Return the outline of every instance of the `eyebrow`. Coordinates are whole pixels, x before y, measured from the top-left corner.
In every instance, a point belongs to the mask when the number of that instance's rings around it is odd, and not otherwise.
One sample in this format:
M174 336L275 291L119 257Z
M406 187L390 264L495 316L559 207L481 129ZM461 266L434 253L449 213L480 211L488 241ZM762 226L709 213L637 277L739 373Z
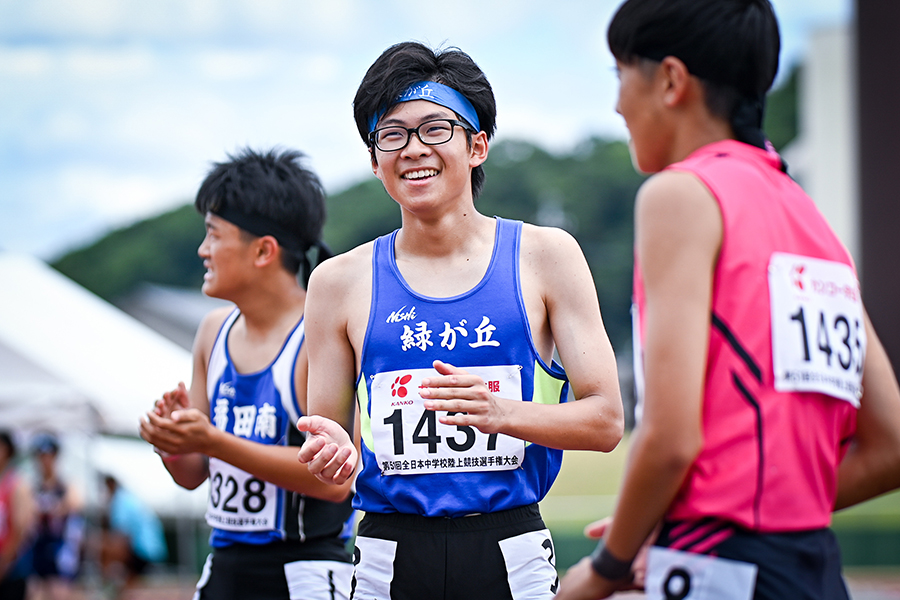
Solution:
M451 118L442 112L433 112L421 117L420 123L436 119L441 119L456 118L455 112ZM380 127L399 125L406 125L406 122L397 118L388 118L381 122Z

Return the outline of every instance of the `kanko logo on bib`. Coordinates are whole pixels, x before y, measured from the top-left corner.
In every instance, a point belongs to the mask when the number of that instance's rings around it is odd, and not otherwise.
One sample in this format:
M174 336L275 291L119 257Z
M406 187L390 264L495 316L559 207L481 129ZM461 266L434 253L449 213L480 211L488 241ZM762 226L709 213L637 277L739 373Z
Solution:
M803 291L804 289L803 274L805 270L805 265L799 264L793 267L791 271L791 278L793 283L799 290Z
M406 386L411 382L412 374L406 374L401 376L397 376L391 386L391 394L392 398L405 399L409 392ZM498 394L501 392L499 380L489 380L484 382L490 393ZM395 401L391 403L392 406L405 405L409 405L413 403L412 399L403 401Z
M396 377L394 382L391 386L391 394L393 398L395 396L401 398L406 397L408 391L404 385L409 383L412 377L409 373L405 375Z

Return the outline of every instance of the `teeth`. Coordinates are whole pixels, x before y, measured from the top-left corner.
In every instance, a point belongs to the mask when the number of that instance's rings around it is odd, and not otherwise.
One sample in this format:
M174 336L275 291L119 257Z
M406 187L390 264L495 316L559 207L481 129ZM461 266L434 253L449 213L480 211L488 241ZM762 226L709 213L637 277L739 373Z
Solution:
M419 179L431 176L436 176L438 173L438 171L434 169L425 169L405 174L405 179Z

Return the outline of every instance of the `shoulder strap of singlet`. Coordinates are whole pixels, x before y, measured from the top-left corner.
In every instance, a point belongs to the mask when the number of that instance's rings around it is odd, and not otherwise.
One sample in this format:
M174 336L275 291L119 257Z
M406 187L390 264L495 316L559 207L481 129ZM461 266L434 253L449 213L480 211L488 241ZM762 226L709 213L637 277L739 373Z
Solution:
M399 230L396 230L389 234L381 236L375 240L373 252L373 275L377 277L378 271L389 273L392 271L392 266L394 262L394 247L396 236ZM373 281L373 289L375 286L376 281Z
M225 368L227 361L226 347L228 332L240 314L239 309L235 308L229 315L223 323L220 328L210 354L209 361L207 367L207 398L211 401L215 393L218 380Z
M281 394L282 405L294 424L300 418L301 412L295 391L294 381L297 359L305 337L305 327L304 318L302 317L289 336L280 353L272 365L272 376L276 383L282 384L282 389L290 392Z

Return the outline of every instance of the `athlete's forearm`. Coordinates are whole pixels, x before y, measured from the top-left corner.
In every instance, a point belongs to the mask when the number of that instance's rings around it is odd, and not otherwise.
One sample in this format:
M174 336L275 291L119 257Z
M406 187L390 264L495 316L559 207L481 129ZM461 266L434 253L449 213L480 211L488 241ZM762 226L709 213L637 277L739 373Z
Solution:
M208 477L208 460L205 455L197 453L192 453L181 455L161 455L164 465L175 483L182 487L191 490L195 489L201 485Z
M551 405L528 402L516 402L509 405L508 419L501 433L548 447L565 450L588 450L606 452L613 450L622 438L624 427L624 419L621 401L617 398L607 398L597 395L592 395L573 402Z
M260 479L285 489L320 499L335 502L344 500L350 492L351 481L341 486L325 484L312 475L306 465L299 463L297 459L299 448L292 446L280 446L261 444L229 434L221 434L210 451L210 455L236 467Z
M900 458L889 448L867 447L854 443L840 465L838 476L838 487L834 509L838 510L855 505L897 488L900 484Z
M669 436L662 432L653 432L639 427L631 437L631 447L622 486L612 521L606 531L606 547L617 559L630 560L636 556L641 546L664 516L682 484L692 462L687 453L669 443Z
M851 446L840 465L838 473L838 487L835 505L836 510L856 504L896 488L900 485L900 390L889 359L867 316L866 327L868 341L863 380L863 395L860 401L855 435Z

